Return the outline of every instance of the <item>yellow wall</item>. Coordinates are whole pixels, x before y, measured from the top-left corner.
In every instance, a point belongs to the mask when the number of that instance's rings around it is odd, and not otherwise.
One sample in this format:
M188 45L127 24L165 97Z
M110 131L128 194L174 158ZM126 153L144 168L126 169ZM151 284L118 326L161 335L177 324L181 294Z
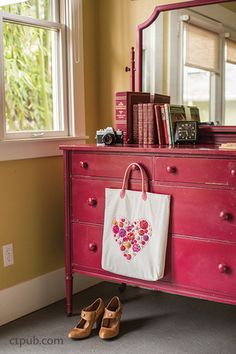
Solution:
M175 0L173 1L141 0L133 1L129 0L99 0L99 46L98 51L99 55L98 59L99 75L98 79L99 87L98 93L99 95L99 120L100 128L113 124L114 112L114 93L117 91L123 91L130 90L130 74L124 71L125 67L130 65L130 50L132 46L136 47L136 35L137 25L145 21L152 13L156 5L161 5L167 3L175 3L179 1Z
M130 73L125 71L125 67L130 65L130 51L132 46L136 47L136 35L137 25L145 21L152 13L156 5L180 2L179 0L139 0L135 1L127 0L84 0L84 41L85 63L85 80L87 127L86 131L90 138L90 142L94 142L95 130L106 126L113 125L114 113L114 95L116 91L123 91L130 90Z
M0 209L0 223L1 227L0 238L0 246L13 242L14 252L14 265L3 268L2 248L0 254L0 288L6 288L29 279L59 268L63 266L63 166L61 157L54 157L52 158L43 158L4 162L0 162L0 186L1 190Z
M4 162L0 162L0 223L1 227L0 238L0 290L41 275L64 266L63 241L63 162L61 157L46 158ZM85 97L86 119L86 131L90 136L90 141L94 142L95 130L113 124L114 96L115 91L124 90L129 90L129 73L125 73L124 68L130 63L130 47L136 45L136 26L150 16L155 5L162 4L168 1L140 0L136 1L126 0L85 0L83 11L84 33L85 73ZM13 242L15 262L13 266L3 268L2 245Z

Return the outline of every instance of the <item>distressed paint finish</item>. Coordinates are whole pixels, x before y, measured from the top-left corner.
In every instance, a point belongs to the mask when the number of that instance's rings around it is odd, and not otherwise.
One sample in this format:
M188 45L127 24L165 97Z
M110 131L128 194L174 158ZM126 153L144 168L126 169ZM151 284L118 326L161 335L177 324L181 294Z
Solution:
M60 148L64 150L65 198L65 248L66 272L67 313L72 314L72 293L73 273L81 273L107 280L136 285L167 292L232 304L236 304L236 151L222 151L216 146L203 146L159 147L116 146L108 147L98 147L94 145L65 145ZM127 166L132 162L136 162L142 165L146 171L149 179L149 190L154 193L171 194L171 211L165 273L164 278L156 282L144 281L117 275L102 270L101 265L103 225L105 198L105 188L121 188L123 175ZM139 171L133 169L131 173L130 186L131 190L141 190Z

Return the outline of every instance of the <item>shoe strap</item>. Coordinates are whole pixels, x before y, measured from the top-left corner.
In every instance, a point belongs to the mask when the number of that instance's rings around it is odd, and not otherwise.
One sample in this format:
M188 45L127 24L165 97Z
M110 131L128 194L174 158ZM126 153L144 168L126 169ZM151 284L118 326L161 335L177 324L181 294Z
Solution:
M118 318L122 315L121 314L120 312L111 311L107 309L106 308L103 316L103 318L109 318L107 319L111 318L110 319L114 318Z
M94 311L88 311L82 310L81 313L81 318L82 318L87 321L94 321L96 316L96 312Z

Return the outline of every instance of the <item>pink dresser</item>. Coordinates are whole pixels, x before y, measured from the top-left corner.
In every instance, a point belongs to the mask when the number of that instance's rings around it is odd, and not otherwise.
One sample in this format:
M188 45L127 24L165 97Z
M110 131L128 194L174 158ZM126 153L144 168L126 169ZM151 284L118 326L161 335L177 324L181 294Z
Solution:
M236 304L236 151L223 151L213 147L168 147L145 148L132 146L118 147L98 147L94 145L66 145L61 147L64 153L65 222L66 293L67 297L67 314L72 314L72 293L73 273L81 273L103 279L141 286L170 293L179 294L231 304ZM142 165L146 171L149 178L150 192L167 194L171 194L171 210L165 275L163 279L155 282L144 281L125 277L104 271L101 267L102 241L105 195L105 188L121 188L122 180L126 167L132 162L136 162ZM132 171L130 186L134 190L140 190L139 171Z

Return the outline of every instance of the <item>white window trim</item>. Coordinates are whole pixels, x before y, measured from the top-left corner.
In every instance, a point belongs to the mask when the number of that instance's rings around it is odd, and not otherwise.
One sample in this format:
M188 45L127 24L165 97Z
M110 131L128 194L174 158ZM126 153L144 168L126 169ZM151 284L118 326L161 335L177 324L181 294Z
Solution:
M227 25L225 32L229 31L233 31L232 38L235 38L235 18L229 10L223 8L218 5L214 5L214 8L220 8L220 16L218 11L213 12L212 8L206 7L197 8L196 13L184 9L182 10L170 12L169 31L168 30L169 36L168 41L169 45L168 49L169 53L169 58L178 58L175 60L169 60L168 65L167 84L169 96L170 95L172 103L182 104L183 88L183 66L184 61L182 52L180 49L183 45L182 41L183 25L183 21L179 21L181 16L192 16L192 22L201 26L201 15L212 17L216 20L223 23L225 22ZM211 79L211 87L215 92L214 98L211 102L211 108L210 117L217 117L221 116L222 120L221 124L224 124L224 106L223 102L224 92L223 72L224 68L224 59L222 54L220 61L220 65L223 76L220 78L215 75ZM218 31L214 27L218 25L213 21L207 28ZM224 38L221 39L221 47L224 42ZM221 31L223 32L225 26L221 26ZM221 90L218 88L221 87Z
M152 25L145 29L144 34L143 46L147 45L150 47L142 49L148 52L148 57L150 57L150 62L148 63L143 60L143 75L144 80L143 85L143 90L148 91L152 93L159 92L163 92L163 68L164 56L163 58L164 53L163 42L158 39L163 38L164 32L163 34L164 18L164 14L163 12L158 15L158 21L154 21ZM152 72L150 76L144 74L149 72L149 65L152 69ZM148 39L145 42L145 33ZM158 60L155 59L158 57Z
M69 143L85 143L87 138L85 131L85 104L84 81L83 38L83 34L82 30L83 26L82 11L82 0L60 0L62 15L65 19L65 14L67 14L66 20L68 29L67 34L67 51L68 70L67 75L68 79L66 82L65 92L68 96L68 107L65 107L69 115L70 125L69 132L69 136L43 137L39 134L32 138L25 138L2 140L0 142L0 161L12 160L52 156L57 156L63 154L58 145ZM4 100L3 89L3 82L0 88L0 100ZM0 70L3 70L2 64L0 62ZM74 41L74 36L78 39L80 41ZM79 53L79 57L76 58L75 53ZM4 49L0 45L0 50ZM2 104L0 109L3 109ZM68 10L66 12L66 5Z

